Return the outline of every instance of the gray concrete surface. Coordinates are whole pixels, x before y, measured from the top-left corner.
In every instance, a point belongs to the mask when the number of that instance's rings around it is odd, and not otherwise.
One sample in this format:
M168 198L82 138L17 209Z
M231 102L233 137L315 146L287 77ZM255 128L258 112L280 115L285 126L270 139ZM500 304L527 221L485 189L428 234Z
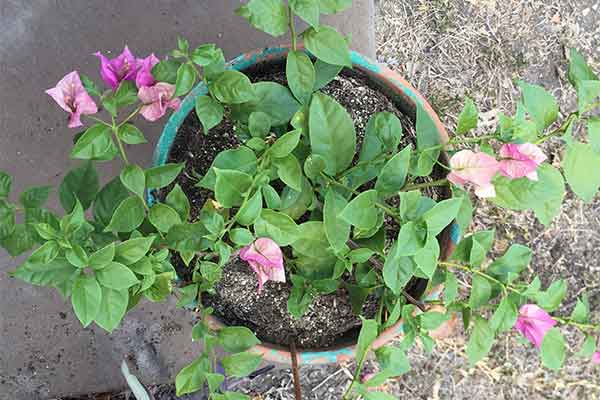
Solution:
M161 56L175 46L177 34L187 38L194 45L211 41L222 47L229 58L245 50L286 42L285 38L275 39L255 31L232 12L241 2L237 0L0 0L0 168L16 177L14 187L17 192L30 185L50 184L57 185L72 162L66 159L74 132L66 127L66 114L43 92L73 68L92 76L97 76L98 60L91 54L97 50L119 52L125 43L139 56L153 52ZM97 327L81 328L71 310L54 290L28 286L5 275L19 263L0 250L0 399L26 400L50 398L54 396L115 389L125 385L118 370L122 357L130 357L140 368L143 380L156 383L167 380L198 351L190 339L190 314L174 309L174 304L144 304L124 318L122 327L109 336ZM368 55L374 55L373 0L355 0L352 8L339 16L326 19L346 34L352 34L352 47ZM132 159L145 166L150 162L153 146L161 130L161 122L153 125L141 124L150 143L129 150ZM116 165L103 167L106 176L114 174ZM53 197L50 206L56 209L57 201Z

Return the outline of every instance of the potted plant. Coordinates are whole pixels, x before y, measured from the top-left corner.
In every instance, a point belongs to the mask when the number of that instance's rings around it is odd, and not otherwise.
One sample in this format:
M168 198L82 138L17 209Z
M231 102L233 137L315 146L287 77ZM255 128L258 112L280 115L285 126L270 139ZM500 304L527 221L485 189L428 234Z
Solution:
M485 136L466 135L477 126L478 110L468 98L451 140L428 103L402 79L349 50L346 39L333 29L319 24L319 13L338 12L351 1L252 0L237 11L254 26L277 37L291 31L292 46L248 53L227 64L220 49L210 43L193 49L181 38L168 59L136 58L127 47L112 61L98 52L102 79L110 89L102 90L92 80L73 71L47 92L69 115L69 128L82 127L82 116L91 123L75 140L70 157L86 160L66 175L57 192L66 214L61 217L43 207L51 188L38 186L20 194L18 205L9 201L11 177L0 173L0 244L15 257L36 246L29 258L11 274L32 284L55 287L72 303L74 312L85 327L93 322L110 332L142 298L159 302L174 293L180 306L194 305L198 318L191 337L204 345L197 359L178 373L176 383L178 396L208 387L211 399L240 399L248 396L221 390L225 377L241 377L254 371L264 359L323 363L353 357L357 361L356 375L344 398L388 399L393 397L372 389L410 369L405 353L418 339L429 352L435 343L430 333L459 313L470 336L466 351L472 364L482 359L490 350L496 336L514 327L540 349L543 365L560 369L567 353L559 325L573 325L586 334L579 355L600 363L594 333L600 326L591 320L586 297L581 298L570 317L552 316L566 294L566 283L558 280L542 291L539 279L526 280L523 273L533 256L527 247L514 243L501 258L486 260L494 239L493 229L466 234L472 215L471 188L475 195L510 209L533 209L540 222L549 223L560 208L565 190L564 177L578 196L591 201L600 183L585 172L600 163L598 144L600 122L589 113L599 106L600 81L577 52L572 51L569 78L578 91L579 106L559 124L557 102L541 87L521 82L523 97L514 116L501 115L498 129ZM126 146L146 142L143 134L132 122L139 117L156 122L171 109L175 109L156 148L154 167L145 170L128 161ZM101 188L94 164L117 157L124 163L120 175ZM555 136L565 141L565 153L559 168L548 163L540 145ZM381 363L381 372L361 381L360 371L370 349ZM573 128L582 123L587 125L587 140L573 137ZM310 25L298 36L293 22L296 14ZM401 331L404 336L398 347L388 343ZM99 100L108 119L97 118ZM217 360L217 347L231 354ZM24 213L24 223L16 224L15 214ZM445 287L442 298L436 297L441 284Z

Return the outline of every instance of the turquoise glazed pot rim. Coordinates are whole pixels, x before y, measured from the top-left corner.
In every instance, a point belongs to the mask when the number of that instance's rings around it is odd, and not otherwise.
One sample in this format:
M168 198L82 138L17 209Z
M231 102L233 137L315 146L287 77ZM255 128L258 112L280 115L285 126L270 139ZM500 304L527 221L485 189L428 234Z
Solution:
M364 56L353 51L351 57L354 69L360 71L384 90L405 113L413 118L417 103L423 108L436 127L442 142L448 142L448 134L439 118L425 98L402 77L386 67L373 62ZM172 114L165 126L155 149L153 160L153 166L162 165L166 163L178 130L188 115L194 108L197 97L207 94L208 90L204 83L200 83L187 95L176 112ZM323 350L299 350L297 355L299 365L339 363L355 358L355 344L328 348ZM277 61L285 58L290 49L286 47L271 47L245 53L235 58L227 64L227 68L242 71L260 63ZM288 350L279 346L267 343L263 343L254 347L251 351L263 354L265 361L286 364L291 364L291 356ZM460 236L458 226L454 223L442 232L438 238L442 252L442 257L446 258L451 254ZM403 334L403 325L400 321L393 326L381 333L373 344L373 350L381 347ZM213 328L218 329L225 325L217 318L211 315L208 322ZM433 298L439 296L442 287L437 287L427 296ZM148 199L151 204L154 200L152 195L148 193Z

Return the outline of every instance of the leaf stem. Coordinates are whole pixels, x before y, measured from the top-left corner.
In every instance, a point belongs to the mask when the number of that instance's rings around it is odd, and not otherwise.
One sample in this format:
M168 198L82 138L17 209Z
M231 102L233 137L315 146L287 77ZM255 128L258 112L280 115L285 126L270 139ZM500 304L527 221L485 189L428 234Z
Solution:
M411 184L407 185L400 190L401 191L408 191L412 190L419 189L436 186L444 186L448 184L448 180L445 178L441 179L439 179L434 181L417 184Z
M574 120L578 119L579 116L577 112L572 112L563 123L561 126L552 131L547 135L544 136L536 141L535 144L539 144L544 143L544 142L552 137L558 136L559 134L563 134L574 121Z
M297 39L296 34L294 14L292 9L291 6L288 6L289 12L289 24L291 39L292 43L291 43L293 51L297 51Z
M119 125L116 125L115 117L111 116L112 121L112 125L110 125L113 134L117 142L119 150L121 154L121 156L125 164L128 165L129 163L124 147L119 137L118 136L118 131Z
M117 129L119 128L130 120L140 111L143 106L144 105L140 105L128 116L122 121L117 125Z
M450 139L448 143L450 144L467 143L477 143L490 139L496 139L499 137L496 135L482 135L484 136L472 137L468 137L456 136Z
M552 320L553 319L562 324L567 325L571 325L576 327L583 331L588 330L599 330L600 328L599 326L592 324L588 324L580 323L576 322L571 319L569 319L558 317L552 316Z
M437 265L447 268L456 268L464 270L470 272L470 273L479 275L499 285L502 289L504 293L511 291L521 295L520 291L509 285L506 285L497 279L486 273L480 270L475 269L467 265L465 265L443 261L439 261Z

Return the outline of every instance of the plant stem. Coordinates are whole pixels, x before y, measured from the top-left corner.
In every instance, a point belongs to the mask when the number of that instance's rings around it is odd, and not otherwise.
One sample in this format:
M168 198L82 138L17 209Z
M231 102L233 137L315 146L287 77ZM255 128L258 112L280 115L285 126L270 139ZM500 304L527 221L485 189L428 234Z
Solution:
M291 43L293 51L297 51L297 39L296 34L294 14L291 7L292 6L288 7L289 11L289 24L290 32L292 43Z
M472 137L466 137L456 136L450 139L448 143L450 144L465 143L478 143L485 140L492 139L496 139L498 135L482 135L484 136Z
M539 144L543 143L547 140L552 137L558 136L559 134L563 134L574 121L572 121L578 118L578 113L576 112L572 112L567 118L560 127L559 127L552 131L547 135L539 139L535 142L535 144Z
M136 108L133 112L117 125L117 129L119 128L126 123L136 115L141 110L142 106L140 104L140 106Z
M438 265L446 268L450 267L451 268L456 268L464 270L469 272L473 274L477 274L499 285L502 289L504 293L511 291L518 294L521 294L521 292L510 285L506 285L500 281L488 274L480 270L474 269L470 266L448 262L440 261L439 260Z
M427 182L419 184L411 184L407 185L400 190L401 191L408 191L412 190L419 189L436 186L444 186L448 184L448 180L445 178L441 179L439 179L431 182Z
M301 400L302 398L299 370L295 340L291 338L290 343L290 348L292 367L293 378L295 397L296 400Z
M570 319L567 319L559 317L552 316L552 318L562 324L567 325L571 325L576 327L583 331L591 329L592 330L598 330L599 326L592 324L585 324L576 322Z

